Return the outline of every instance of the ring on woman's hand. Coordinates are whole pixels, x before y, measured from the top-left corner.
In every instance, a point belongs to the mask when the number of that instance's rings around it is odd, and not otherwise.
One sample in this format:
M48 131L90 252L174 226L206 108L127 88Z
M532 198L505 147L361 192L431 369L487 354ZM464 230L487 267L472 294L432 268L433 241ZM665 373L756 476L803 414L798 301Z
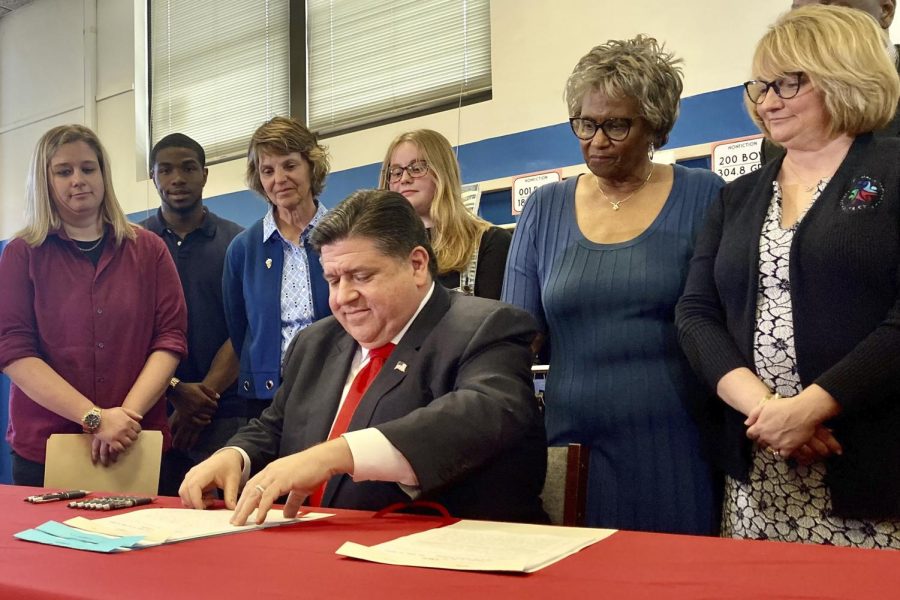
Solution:
M257 484L256 483L255 488L261 495L264 494L264 493L266 489L265 487L259 484Z
M777 458L781 458L781 454L779 449L770 449L773 456Z

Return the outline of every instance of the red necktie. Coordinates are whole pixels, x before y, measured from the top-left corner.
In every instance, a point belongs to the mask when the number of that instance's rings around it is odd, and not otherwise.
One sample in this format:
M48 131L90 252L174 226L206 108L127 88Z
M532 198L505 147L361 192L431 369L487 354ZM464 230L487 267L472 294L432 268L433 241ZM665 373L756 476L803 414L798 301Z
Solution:
M395 347L394 343L388 343L383 346L371 349L369 353L369 361L356 375L341 406L327 439L331 440L339 437L346 432L353 416L363 396L374 379ZM326 483L325 482L308 498L306 504L310 506L320 506Z

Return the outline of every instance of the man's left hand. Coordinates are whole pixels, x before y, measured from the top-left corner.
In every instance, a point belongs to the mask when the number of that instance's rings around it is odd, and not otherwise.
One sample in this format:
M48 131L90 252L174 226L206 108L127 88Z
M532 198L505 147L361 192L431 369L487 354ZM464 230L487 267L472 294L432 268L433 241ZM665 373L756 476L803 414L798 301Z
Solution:
M343 438L336 438L303 451L274 461L248 481L244 488L236 507L231 523L235 525L244 525L252 511L257 509L256 524L264 523L268 511L276 500L285 494L290 493L283 512L285 518L292 518L296 516L303 501L323 483L327 481L334 475L353 472L353 458L348 445Z
M185 451L191 450L196 444L204 427L203 425L198 425L191 419L176 409L169 419L170 429L172 433L172 447L178 450Z

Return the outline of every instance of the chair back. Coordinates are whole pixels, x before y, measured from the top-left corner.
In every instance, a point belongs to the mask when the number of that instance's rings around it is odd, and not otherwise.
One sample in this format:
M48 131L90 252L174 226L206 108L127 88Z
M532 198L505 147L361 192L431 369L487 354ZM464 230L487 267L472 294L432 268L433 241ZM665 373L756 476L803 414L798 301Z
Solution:
M541 496L545 510L553 524L569 526L584 526L585 516L589 459L587 450L574 443L566 446L548 448L547 472L544 486Z

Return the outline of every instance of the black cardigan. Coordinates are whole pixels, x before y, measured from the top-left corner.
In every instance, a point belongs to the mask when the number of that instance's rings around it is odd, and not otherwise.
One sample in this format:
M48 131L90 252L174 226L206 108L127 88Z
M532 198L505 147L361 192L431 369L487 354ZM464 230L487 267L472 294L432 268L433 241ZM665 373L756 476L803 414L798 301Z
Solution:
M900 519L900 272L900 138L875 138L868 133L857 138L838 171L798 226L790 252L790 281L798 375L804 388L816 382L840 403L843 412L829 424L845 452L828 460L826 482L830 487L836 515ZM754 371L753 344L757 307L759 238L782 159L778 160L727 185L709 211L708 221L697 245L684 292L675 312L681 345L695 369L713 390L723 375L736 368L747 367ZM736 478L746 479L751 461L751 445L745 434L744 416L719 400L702 407L713 456L724 470ZM855 209L848 193L867 176L881 189L880 198Z

